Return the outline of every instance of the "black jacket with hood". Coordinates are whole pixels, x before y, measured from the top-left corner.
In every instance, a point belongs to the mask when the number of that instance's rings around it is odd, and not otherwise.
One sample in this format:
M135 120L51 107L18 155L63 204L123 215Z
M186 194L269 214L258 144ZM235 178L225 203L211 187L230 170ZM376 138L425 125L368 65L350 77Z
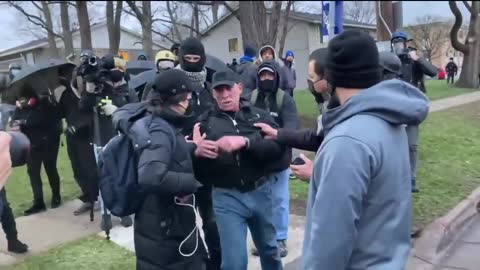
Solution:
M258 58L257 60L259 63L252 65L249 69L249 78L247 83L245 83L249 86L253 86L253 89L249 90L252 91L256 88L257 84L257 72L260 64L264 62L265 60L261 57L261 52L267 48L271 49L273 52L273 59L272 61L276 62L277 60L277 54L273 46L267 45L260 48ZM242 95L245 96L247 95Z
M195 157L194 162L195 174L202 183L211 185L222 188L234 188L247 191L256 182L267 176L271 173L278 171L277 165L280 158L282 158L286 149L276 141L264 139L259 129L254 126L254 124L260 122L268 124L274 127L279 127L272 117L265 111L251 105L248 101L242 100L239 111L235 113L229 113L223 112L217 107L201 116L199 120L201 133L207 135L206 139L215 141L224 136L230 135L247 137L249 140L249 146L233 153L220 153L217 159L211 159Z
M270 68L275 71L275 75L274 84L272 89L261 89L259 80L258 91L258 95L256 101L253 105L270 113L270 114L274 119L279 127L289 130L298 130L300 126L296 105L294 100L290 95L286 94L283 95L283 103L279 109L277 105L276 96L278 91L284 91L279 88L280 80L279 69L278 65L272 61L264 61L259 67L259 69L266 67ZM278 163L277 167L279 171L289 168L290 162L292 158L292 152L289 148L284 154L282 160Z
M183 196L195 193L200 184L193 173L193 169L191 157L192 146L186 143L183 135L180 131L183 121L182 117L168 111L160 115L153 115L147 112L146 102L129 104L117 110L113 115L113 123L118 130L128 135L132 140L140 145L146 145L138 153L138 183L147 193L143 204L135 216L134 238L137 262L137 270L185 269L190 270L202 269L201 266L207 255L201 239L198 239L198 248L192 257L183 257L178 250L180 244L196 226L195 219L195 214L192 208L175 204L174 196ZM191 253L195 247L195 233L182 247L182 253ZM192 204L194 198L190 198L186 203Z

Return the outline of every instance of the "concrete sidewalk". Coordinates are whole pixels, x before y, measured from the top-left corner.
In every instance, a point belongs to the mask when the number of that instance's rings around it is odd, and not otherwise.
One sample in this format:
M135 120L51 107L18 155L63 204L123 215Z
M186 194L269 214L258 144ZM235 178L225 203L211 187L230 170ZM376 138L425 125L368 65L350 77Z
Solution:
M480 217L477 216L474 222L468 227L457 241L453 243L450 249L444 259L436 269L439 270L455 269L470 270L476 270L480 269Z
M101 213L95 212L95 221L91 223L88 215L84 215L77 217L73 216L73 211L80 205L80 201L76 201L65 203L62 207L39 214L26 217L20 217L16 219L20 239L29 245L31 251L24 255L13 255L6 252L6 243L4 237L0 237L0 266L7 265L20 261L29 255L41 253L59 245L73 241L92 235L100 233L100 225ZM299 216L291 215L290 220L291 222L288 242L289 254L283 261L285 265L285 270L296 270L300 265L300 260L304 235L304 229L305 217ZM454 107L473 102L480 101L480 92L472 93L431 102L430 108L430 112L438 111ZM471 235L466 238L451 255L451 261L445 262L454 265L458 260L462 261L475 260L480 258L473 253L466 259L456 259L460 256L467 254L463 250L466 248L480 248L479 241L480 230L472 229ZM124 228L118 225L118 220L114 218L115 226L111 233L112 241L133 251L133 228ZM260 269L259 259L250 255L248 269L255 270ZM466 264L450 269L479 269L480 262L474 261L476 268L457 268ZM249 236L248 241L249 250L253 246ZM479 227L480 221L478 221L476 226ZM475 249L478 255L479 250Z
M54 247L92 235L97 234L100 230L100 224L101 216L100 212L95 212L95 221L91 223L89 215L84 215L75 217L72 212L82 204L78 199L64 204L60 207L56 209L48 209L48 211L35 215L16 218L17 228L20 240L29 246L29 252L22 255L16 255L7 252L7 245L5 237L0 237L0 266L10 265L22 260L28 256L44 252Z

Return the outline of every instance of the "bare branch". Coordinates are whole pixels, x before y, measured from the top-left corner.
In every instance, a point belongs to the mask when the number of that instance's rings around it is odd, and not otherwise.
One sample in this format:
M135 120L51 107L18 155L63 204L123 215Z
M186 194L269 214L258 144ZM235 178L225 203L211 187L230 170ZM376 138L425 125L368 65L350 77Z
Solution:
M36 2L37 1L30 1L40 12L44 12L43 11L42 7L39 6Z
M181 34L178 28L178 26L177 24L173 24L173 28L175 35L176 35L178 40L182 40L183 39ZM174 21L175 19L173 14L174 14L170 5L170 1L167 1L167 10L171 21Z
M76 4L74 2L70 1L48 1L48 5L58 4L67 3L65 4L69 5L73 7L76 7Z
M135 1L126 1L128 5L132 10L134 14L134 15L140 22L144 21L144 19L142 11L136 6Z
M235 15L235 16L239 21L240 19L240 15L229 5L227 5L229 4L225 2L227 1L222 1L225 8L230 12Z
M465 6L470 13L474 12L473 11L472 6L467 2L469 1L462 1Z
M462 25L463 17L456 3L456 1L449 1L449 5L451 10L455 17L455 22L452 28L450 33L450 37L453 48L465 54L469 54L469 47L466 45L460 42L458 38L458 32Z
M178 42L174 40L167 35L164 34L160 32L155 29L152 28L152 32L168 40L173 43L174 43Z

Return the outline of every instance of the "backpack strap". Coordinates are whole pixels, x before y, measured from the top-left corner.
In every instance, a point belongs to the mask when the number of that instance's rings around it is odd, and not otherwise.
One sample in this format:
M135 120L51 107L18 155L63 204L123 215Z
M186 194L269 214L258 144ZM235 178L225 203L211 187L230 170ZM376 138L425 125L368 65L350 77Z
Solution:
M283 104L285 93L283 90L279 89L278 89L276 93L276 98L277 108L278 112L281 112L282 110Z
M252 91L250 99L250 102L254 107L258 98L258 90L256 89Z

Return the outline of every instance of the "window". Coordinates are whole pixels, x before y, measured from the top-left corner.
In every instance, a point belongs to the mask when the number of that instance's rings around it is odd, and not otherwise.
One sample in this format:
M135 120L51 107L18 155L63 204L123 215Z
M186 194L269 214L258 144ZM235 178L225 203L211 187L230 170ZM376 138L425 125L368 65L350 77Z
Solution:
M238 52L239 50L238 38L228 39L229 52Z

